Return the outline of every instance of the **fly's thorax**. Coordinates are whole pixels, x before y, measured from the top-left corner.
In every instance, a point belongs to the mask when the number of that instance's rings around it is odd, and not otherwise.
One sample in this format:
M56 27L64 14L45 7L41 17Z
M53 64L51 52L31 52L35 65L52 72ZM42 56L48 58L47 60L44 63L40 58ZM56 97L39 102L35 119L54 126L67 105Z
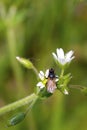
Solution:
M54 69L50 68L52 69L49 69L49 73L48 78L52 79L52 81L55 77Z

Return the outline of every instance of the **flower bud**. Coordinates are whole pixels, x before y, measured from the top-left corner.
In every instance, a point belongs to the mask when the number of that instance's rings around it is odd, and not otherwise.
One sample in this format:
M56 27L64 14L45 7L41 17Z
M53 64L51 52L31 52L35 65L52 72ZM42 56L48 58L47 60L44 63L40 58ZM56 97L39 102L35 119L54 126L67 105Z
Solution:
M13 126L18 124L22 121L23 121L26 115L25 113L18 113L18 114L12 117L7 123L7 125L8 127Z
M33 65L31 61L27 59L23 58L17 56L16 59L25 67L29 69L32 69L33 67Z

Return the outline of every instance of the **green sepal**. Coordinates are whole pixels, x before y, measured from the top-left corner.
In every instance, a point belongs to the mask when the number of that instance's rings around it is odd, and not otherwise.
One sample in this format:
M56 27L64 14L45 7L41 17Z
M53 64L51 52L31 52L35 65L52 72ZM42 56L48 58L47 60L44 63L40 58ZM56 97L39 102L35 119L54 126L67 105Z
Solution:
M53 95L53 93L51 93L47 92L47 90L45 86L42 90L41 88L39 94L40 98L45 98L49 97Z
M64 70L69 67L70 63L67 63L63 65L55 59L54 59L56 64L60 67L58 68L64 69Z
M67 87L69 82L71 78L71 74L67 74L67 75L60 77L58 82L57 85L57 89L58 89L64 94L65 94L64 91L66 90L68 93L68 87Z
M60 87L59 90L60 91L61 91L64 95L68 95L69 92L67 91L69 91L67 86L62 86L64 87ZM66 89L67 93L67 94L65 92Z

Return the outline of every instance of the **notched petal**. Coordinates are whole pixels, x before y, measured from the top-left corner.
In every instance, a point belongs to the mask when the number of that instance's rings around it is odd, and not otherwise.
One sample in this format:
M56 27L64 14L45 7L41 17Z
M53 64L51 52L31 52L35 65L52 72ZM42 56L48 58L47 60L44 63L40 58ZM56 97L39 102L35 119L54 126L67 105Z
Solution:
M42 82L38 82L36 86L41 88L41 89L45 87L45 86Z
M45 77L48 78L49 73L49 69L47 69L45 73Z
M43 80L44 80L44 75L43 71L40 71L39 76L40 79Z
M57 55L54 53L52 53L53 56L55 60L59 60L57 58Z
M62 48L58 49L57 47L57 54L58 58L64 59L64 52Z

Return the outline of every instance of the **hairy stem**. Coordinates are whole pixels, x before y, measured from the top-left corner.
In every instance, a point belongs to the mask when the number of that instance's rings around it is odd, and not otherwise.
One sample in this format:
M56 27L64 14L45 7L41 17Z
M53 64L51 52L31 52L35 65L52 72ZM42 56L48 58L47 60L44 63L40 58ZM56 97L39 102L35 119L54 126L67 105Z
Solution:
M0 109L0 115L2 115L6 113L16 109L25 105L28 104L34 100L34 102L37 98L38 100L38 95L37 95L34 93L24 98L12 103L1 108Z
M61 72L60 76L61 78L64 74L64 69L62 69Z

